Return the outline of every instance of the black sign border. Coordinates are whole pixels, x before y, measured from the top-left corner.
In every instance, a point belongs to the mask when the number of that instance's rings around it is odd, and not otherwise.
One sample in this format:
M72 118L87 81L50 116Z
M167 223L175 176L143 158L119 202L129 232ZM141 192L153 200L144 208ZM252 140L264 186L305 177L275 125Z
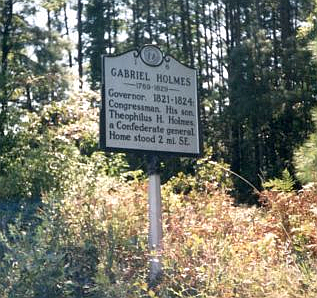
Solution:
M101 103L100 114L99 137L99 148L103 151L107 152L128 153L147 154L165 156L192 157L201 157L203 154L203 148L202 129L201 116L200 95L197 89L197 107L198 133L198 137L199 153L190 153L170 151L156 150L138 149L115 147L108 147L106 144L106 102L105 91L106 87L105 84L105 80L104 59L107 58L118 57L126 54L131 52L135 52L135 58L139 57L141 52L144 47L149 46L153 46L157 48L161 51L159 47L155 45L150 44L142 46L139 50L135 48L124 52L119 54L102 55L101 60L101 67L102 71L101 82ZM151 67L156 67L160 65L164 60L168 61L170 56L179 63L188 68L196 71L196 89L197 87L197 69L186 65L178 60L168 53L164 55L162 54L162 62L158 65L150 65L146 63L145 64ZM143 59L140 60L144 63Z

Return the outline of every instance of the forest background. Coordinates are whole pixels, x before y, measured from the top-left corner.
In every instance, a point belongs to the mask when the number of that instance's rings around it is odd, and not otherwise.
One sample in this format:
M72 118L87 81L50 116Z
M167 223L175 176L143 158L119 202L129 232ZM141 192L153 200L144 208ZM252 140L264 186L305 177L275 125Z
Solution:
M189 297L278 297L316 297L316 215L317 201L314 188L298 191L307 183L316 182L317 138L315 133L317 72L316 63L316 0L178 0L166 1L142 0L39 1L0 0L0 297ZM165 275L161 284L150 289L146 277L146 197L145 159L142 155L103 153L98 151L98 120L100 99L101 55L121 53L146 44L158 44L161 49L187 65L197 69L205 154L199 160L161 157L165 237L166 241ZM257 208L232 207L234 203L262 206Z

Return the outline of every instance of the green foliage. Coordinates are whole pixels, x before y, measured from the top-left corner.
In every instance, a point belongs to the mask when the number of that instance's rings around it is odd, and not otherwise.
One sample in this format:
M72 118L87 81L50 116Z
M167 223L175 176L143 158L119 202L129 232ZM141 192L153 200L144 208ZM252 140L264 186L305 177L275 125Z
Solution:
M206 191L219 188L225 190L229 190L232 186L232 181L228 170L228 166L224 163L217 163L212 160L212 149L208 148L205 153L203 157L197 160L194 170L195 170L194 175L188 174L183 173L185 172L180 172L175 176L168 181L165 186L168 190L172 190L176 194L188 194L191 190Z
M59 145L52 145L49 135L39 135L37 131L38 127L38 118L30 113L25 121L16 121L14 126L9 126L7 133L7 141L5 145L2 149L3 153L0 157L0 161L2 168L0 175L1 186L0 195L1 199L18 199L19 197L26 198L38 198L42 190L47 192L49 185L56 186L57 181L53 177L58 175L58 171L63 169L56 166L62 156L56 149ZM71 148L65 148L65 150L71 151Z
M4 33L5 37L0 39L1 46L0 51L1 62L0 65L1 88L0 93L0 101L4 107L13 106L30 110L37 110L50 102L65 99L67 90L69 86L68 70L62 67L64 51L68 48L69 44L55 29L53 25L52 16L50 29L37 26L36 22L32 22L38 9L37 4L32 1L5 1L0 9L0 27ZM12 15L9 11L12 7ZM1 109L1 113L6 111Z
M28 198L39 199L43 192L47 192L53 189L57 190L62 189L65 182L78 162L79 157L79 153L77 149L66 141L53 134L49 131L44 134L38 134L38 129L42 130L43 126L39 122L39 118L33 115L29 115L30 119L20 124L19 131L15 132L11 131L10 133L14 138L11 143L6 152L0 156L0 162L2 165L2 171L0 175L1 186L0 195L1 199L17 199Z
M143 253L145 237L136 234L135 221L147 213L136 208L140 205L136 196L134 215L130 207L128 217L125 209L110 207L124 195L125 188L114 199L114 193L122 183L132 185L144 177L140 171L127 172L128 166L124 154L102 153L89 144L97 143L97 109L91 104L95 99L95 94L84 94L80 96L75 95L67 101L48 106L40 113L19 113L12 109L7 126L6 135L2 140L0 183L0 215L1 219L0 232L0 296L5 298L14 297L94 297L102 297L105 271L110 285L118 278L118 273L123 267L134 270L132 262L134 258L132 251ZM127 259L131 259L130 264L124 265ZM108 294L112 291L105 289ZM127 230L129 235L125 237Z
M121 25L122 21L120 21L119 9L120 5L114 1L95 0L87 2L85 13L86 20L83 25L83 28L89 39L89 44L86 48L86 56L90 62L89 80L92 89L97 91L100 86L101 76L101 62L100 58L102 54L113 53L117 46L117 38Z
M228 170L230 166L222 161L217 163L212 158L213 154L211 146L205 150L204 157L197 160L197 164L195 168L195 176L197 180L197 184L196 187L200 190L204 190L206 187L208 185L216 189L219 188L226 190L229 190L233 186L231 177Z
M282 176L281 178L277 178L271 179L266 182L263 183L263 187L275 191L290 192L294 190L295 182L291 175L287 169L286 169L282 172Z
M173 177L166 183L165 187L169 188L168 189L168 190L172 189L173 193L178 194L182 193L184 194L188 194L191 190L195 188L196 182L195 177L194 177L191 175L187 175L182 172L181 172L175 177Z
M317 182L317 133L316 131L311 134L301 147L294 152L294 162L296 170L296 174L299 179L302 183ZM317 125L317 109L315 108L312 112L312 118L316 128Z
M9 121L7 125L6 135L1 139L2 143L0 159L1 170L0 175L0 200L17 200L25 198L38 199L45 193L51 191L62 192L72 186L79 173L83 172L88 163L95 165L96 170L102 171L111 176L118 176L129 169L124 154L105 154L97 151L97 111L90 103L94 95L84 94L78 98L72 97L66 101L46 107L39 115L34 113L20 113L13 109L8 116ZM86 113L91 116L84 120Z
M31 298L38 297L74 297L83 297L93 282L92 278L95 274L98 261L95 247L88 240L82 243L73 243L66 233L65 226L65 222L61 218L56 207L43 204L36 210L33 210L32 220L30 220L30 210L26 208L12 214L15 217L5 230L0 231L0 245L1 249L0 264L0 296L4 298L11 297L27 297ZM29 215L27 220L25 220L26 215Z
M55 243L49 243L48 237L55 237L59 235L50 235L51 229L44 222L40 226L27 228L19 226L19 222L9 227L8 236L1 234L1 243L5 248L5 254L1 261L1 278L3 287L0 292L2 297L64 297L64 294L59 285L63 282L63 271L64 263L63 261L64 255L59 246L55 246L57 239L50 240Z

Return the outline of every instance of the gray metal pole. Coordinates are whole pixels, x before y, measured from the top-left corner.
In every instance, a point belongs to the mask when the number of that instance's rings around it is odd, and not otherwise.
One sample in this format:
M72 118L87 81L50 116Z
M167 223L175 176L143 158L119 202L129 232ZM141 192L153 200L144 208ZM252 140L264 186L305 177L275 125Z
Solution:
M149 209L149 239L150 261L150 275L149 273L150 284L154 284L157 283L162 273L162 265L161 261L162 247L162 239L163 235L162 228L162 220L161 197L161 191L160 189L161 185L159 171L159 161L157 156L151 156L148 162L149 188L148 187Z

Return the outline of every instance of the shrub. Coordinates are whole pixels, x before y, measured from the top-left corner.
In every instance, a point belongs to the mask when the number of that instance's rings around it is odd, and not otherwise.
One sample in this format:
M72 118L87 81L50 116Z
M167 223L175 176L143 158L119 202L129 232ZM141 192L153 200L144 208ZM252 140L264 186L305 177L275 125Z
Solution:
M94 163L96 167L111 176L118 176L129 168L124 154L103 153L96 151L97 137L97 109L90 106L89 102L82 97L75 101L72 97L69 101L51 104L38 114L32 113L21 113L11 110L5 138L1 140L2 144L0 158L0 200L40 199L41 195L54 189L60 191L71 186L78 169L87 163L89 159ZM82 119L88 114L87 120Z
M316 131L311 134L301 147L297 149L294 153L294 162L297 176L299 180L303 183L317 182L317 133ZM314 123L315 127L317 127L317 109L315 108L312 112L312 119Z
M220 188L224 190L229 190L232 186L232 181L230 175L229 166L223 162L217 163L212 160L212 153L211 148L208 148L205 153L204 157L197 160L196 165L194 169L195 171L194 175L180 172L169 180L164 187L168 191L172 191L176 194L182 193L187 194L194 189L200 191L213 191Z
M285 169L282 174L282 178L276 178L268 180L268 181L263 183L263 187L269 189L274 190L272 191L291 192L293 189L294 191L295 182L287 169Z

